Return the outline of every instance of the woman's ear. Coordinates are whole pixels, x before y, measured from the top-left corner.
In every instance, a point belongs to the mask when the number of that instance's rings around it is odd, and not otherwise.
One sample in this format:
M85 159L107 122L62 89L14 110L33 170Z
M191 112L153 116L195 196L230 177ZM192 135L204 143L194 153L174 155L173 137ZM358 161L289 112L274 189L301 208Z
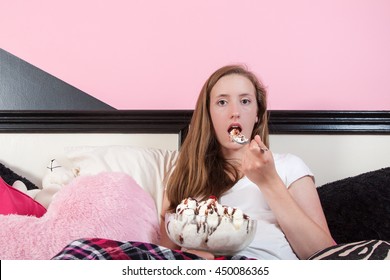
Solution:
M259 119L258 120L258 116L256 116L256 117L255 123L257 123Z

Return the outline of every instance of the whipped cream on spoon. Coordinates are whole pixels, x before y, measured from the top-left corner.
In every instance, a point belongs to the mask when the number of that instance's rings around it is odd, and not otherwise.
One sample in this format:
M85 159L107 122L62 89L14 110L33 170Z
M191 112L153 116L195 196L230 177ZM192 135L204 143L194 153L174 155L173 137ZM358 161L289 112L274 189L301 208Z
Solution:
M236 128L233 128L229 133L230 137L232 141L237 143L240 144L245 144L249 142L249 138L248 140L241 132L240 129Z
M231 141L235 142L239 144L247 144L249 141L241 132L238 128L233 128L229 133L231 140ZM269 150L266 148L262 148L259 144L259 147L262 153L263 153Z

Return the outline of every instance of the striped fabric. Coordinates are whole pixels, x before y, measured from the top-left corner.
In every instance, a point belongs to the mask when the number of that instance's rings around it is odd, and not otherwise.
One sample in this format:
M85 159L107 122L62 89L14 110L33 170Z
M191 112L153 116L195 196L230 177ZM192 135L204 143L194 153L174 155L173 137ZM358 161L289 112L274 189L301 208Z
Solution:
M311 256L308 260L390 260L390 242L382 240L365 240L363 241L340 244L327 248Z

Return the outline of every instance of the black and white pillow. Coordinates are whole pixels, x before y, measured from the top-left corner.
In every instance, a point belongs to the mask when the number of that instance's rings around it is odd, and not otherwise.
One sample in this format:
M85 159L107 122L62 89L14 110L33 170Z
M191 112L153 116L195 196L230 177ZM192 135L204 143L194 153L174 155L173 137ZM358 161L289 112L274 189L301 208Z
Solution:
M382 240L363 240L363 241L341 244L335 245L320 251L310 257L309 260L390 260L390 242Z
M22 182L26 185L27 189L27 190L38 189L38 186L37 186L25 177L21 176L8 167L2 163L0 163L0 176L8 185L12 186L14 183L14 182L18 180Z

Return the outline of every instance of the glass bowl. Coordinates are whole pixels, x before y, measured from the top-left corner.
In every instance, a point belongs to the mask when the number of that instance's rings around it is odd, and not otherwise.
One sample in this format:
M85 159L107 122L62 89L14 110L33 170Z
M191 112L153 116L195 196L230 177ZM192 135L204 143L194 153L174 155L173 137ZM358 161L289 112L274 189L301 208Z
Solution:
M206 216L196 215L180 215L176 213L167 213L165 216L165 228L170 240L179 246L188 249L193 249L207 251L217 255L233 255L247 247L253 241L257 226L257 221L249 218L238 220L238 221L228 217L219 217L217 221L211 219Z

